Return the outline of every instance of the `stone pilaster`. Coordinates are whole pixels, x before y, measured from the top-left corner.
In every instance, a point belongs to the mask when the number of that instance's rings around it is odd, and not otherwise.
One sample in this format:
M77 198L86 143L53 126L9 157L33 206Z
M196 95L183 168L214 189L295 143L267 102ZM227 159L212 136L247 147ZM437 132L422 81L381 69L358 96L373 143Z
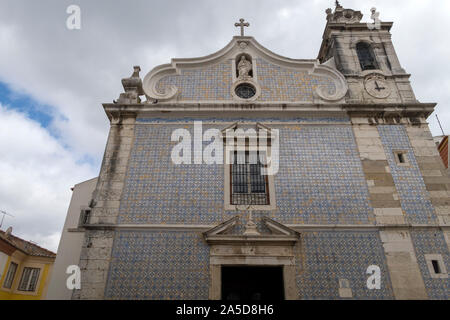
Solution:
M356 74L360 69L359 62L355 60L355 55L350 48L350 38L339 36L334 36L333 38L334 42L335 48L334 47L335 53L336 63L338 68L343 74L347 76Z
M440 156L427 124L422 124L418 126L407 125L406 129L409 139L414 151L415 157L423 178L437 217L438 223L443 226L450 226L450 178Z
M394 74L405 74L405 70L402 68L399 60L393 45L392 41L389 39L390 40L385 40L383 43L386 54L388 58L388 60L391 66L392 72Z
M403 300L408 299L428 299L424 282L420 271L410 233L406 228L404 229L387 229L380 231L380 237L383 244L390 276L395 298Z
M352 118L353 130L360 155L364 172L369 190L370 201L373 208L377 226L380 225L380 235L385 253L395 299L424 299L428 298L415 253L411 237L406 225L405 217L390 169L387 158L377 127L369 124L367 118ZM400 225L405 225L404 230Z
M91 213L90 224L115 224L117 220L127 167L134 138L134 130L135 120L134 116L114 118L111 121L111 127L97 186L94 196L95 205Z
M405 224L405 218L390 170L386 155L376 126L369 125L367 118L352 118L353 130L360 155L363 169L369 190L369 195L371 204L374 209L375 218L377 224L385 225L396 224Z
M116 224L120 206L120 202L124 186L125 177L133 141L134 137L134 133L135 115L124 116L112 117L110 133L108 139L103 161L96 189L93 196L92 209L82 249L80 258L81 280L81 289L74 292L73 299L103 299L114 237L110 226Z
M113 241L113 231L109 230L90 230L85 233L85 237L80 257L80 262L79 266L81 271L81 290L75 290L72 299L103 299L107 279Z

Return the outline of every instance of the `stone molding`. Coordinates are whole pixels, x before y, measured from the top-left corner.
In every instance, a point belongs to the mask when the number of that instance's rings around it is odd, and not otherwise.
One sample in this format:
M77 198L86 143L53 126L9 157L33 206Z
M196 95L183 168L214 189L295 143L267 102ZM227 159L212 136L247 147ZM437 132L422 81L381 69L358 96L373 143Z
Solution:
M173 75L180 75L183 69L202 68L228 59L232 59L239 54L246 53L255 58L260 57L276 65L286 68L297 70L305 71L312 75L327 77L332 79L336 87L336 91L333 95L328 94L324 88L318 87L315 93L324 102L340 101L344 98L348 90L348 86L344 76L338 71L328 66L322 64L316 59L292 59L278 55L267 49L261 45L252 37L244 36L235 36L228 45L215 53L204 57L183 59L172 59L171 63L157 66L146 75L143 81L143 89L149 101L166 101L175 100L179 91L177 87L173 85L169 86L165 93L159 93L156 89L157 82L166 76ZM247 44L242 47L242 43Z
M203 233L205 240L210 245L210 280L209 299L221 299L221 267L225 265L266 266L282 266L283 270L284 290L285 299L291 300L298 299L298 290L295 284L296 273L295 272L295 252L294 247L300 240L300 234L290 228L267 217L262 218L263 222L271 232L270 234L248 235L234 235L229 233L239 220L239 216L236 216L210 229Z

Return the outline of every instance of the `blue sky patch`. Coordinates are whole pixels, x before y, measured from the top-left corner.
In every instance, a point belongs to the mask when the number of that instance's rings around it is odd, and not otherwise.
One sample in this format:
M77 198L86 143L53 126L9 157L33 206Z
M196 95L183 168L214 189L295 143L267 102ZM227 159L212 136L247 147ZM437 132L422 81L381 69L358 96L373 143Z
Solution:
M54 108L50 106L41 104L27 95L23 94L17 92L12 90L6 83L0 82L0 103L8 109L17 111L24 114L29 118L37 122L44 128L49 129L49 126L52 121L54 117L51 112L54 112Z

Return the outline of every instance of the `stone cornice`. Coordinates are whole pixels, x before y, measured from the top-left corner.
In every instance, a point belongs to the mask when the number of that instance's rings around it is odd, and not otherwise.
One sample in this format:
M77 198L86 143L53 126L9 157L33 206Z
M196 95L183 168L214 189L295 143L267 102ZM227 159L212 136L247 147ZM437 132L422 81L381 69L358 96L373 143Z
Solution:
M438 103L410 103L406 104L348 104L342 105L343 110L345 110L349 115L362 116L369 116L381 118L388 116L409 117L422 117L427 118L433 112L435 107Z
M105 112L110 120L115 117L123 117L127 116L134 117L138 115L147 114L151 117L151 114L157 112L199 112L215 112L219 113L228 112L269 112L273 111L280 112L292 112L311 113L311 115L316 115L322 112L334 112L336 115L340 113L363 117L373 117L396 116L403 117L423 117L427 118L434 110L436 103L419 103L363 104L359 103L337 104L310 104L288 103L255 103L251 104L227 103L210 103L188 103L176 104L172 103L156 104L131 104L125 105L112 103L103 105Z
M382 224L374 225L370 224L354 225L344 224L340 225L336 224L332 225L304 224L286 224L285 226L298 232L305 231L332 230L338 230L342 231L347 230L373 230L406 229L439 229L449 231L450 229L450 225L438 224L429 224L425 225L419 224ZM211 225L167 224L90 224L83 227L85 228L75 228L67 230L70 232L82 232L93 229L96 230L169 230L190 231L205 232L218 225ZM250 237L246 237L246 239L252 239L251 235ZM272 235L273 237L277 237L277 235Z

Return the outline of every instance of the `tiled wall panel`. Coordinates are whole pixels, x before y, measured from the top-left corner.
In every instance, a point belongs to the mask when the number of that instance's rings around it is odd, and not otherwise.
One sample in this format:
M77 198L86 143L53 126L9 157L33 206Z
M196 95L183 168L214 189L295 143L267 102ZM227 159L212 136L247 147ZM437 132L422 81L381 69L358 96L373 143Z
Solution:
M173 231L117 231L115 236L105 295L105 299L165 299L181 299L185 300L196 299L208 299L209 273L209 248L203 239L201 233Z
M319 223L364 224L373 222L373 214L369 204L367 188L352 131L350 126L339 126L321 125L309 126L300 124L270 124L272 128L280 130L280 168L275 180L277 211L260 213L269 216L283 223ZM193 124L172 124L141 124L137 123L135 140L126 177L126 183L120 208L119 223L158 223L213 224L229 219L238 212L224 212L224 171L222 165L190 164L176 165L171 162L171 150L178 143L170 141L171 133L178 128L185 128L193 132ZM222 129L229 125L219 123L215 125L204 125L204 131L211 127Z
M414 152L404 127L400 125L380 125L378 128L387 157L392 176L397 190L400 197L401 205L406 214L407 222L417 224L423 224L434 223L437 219L431 201L415 157ZM409 166L402 166L396 163L394 151L407 151L406 155Z
M411 234L415 249L417 258L427 291L430 299L437 299L448 300L450 297L450 278L443 279L437 278L432 278L425 259L425 254L441 254L446 267L447 273L450 268L450 257L449 250L442 231L438 230L416 230L411 232Z
M322 231L320 232L302 232L302 242L298 249L296 261L297 265L297 281L301 299L339 299L339 279L348 279L354 299L392 299L393 295L382 244L377 231L358 232L342 232ZM370 275L365 272L370 265L379 265L381 272L381 289L367 289L367 280Z

